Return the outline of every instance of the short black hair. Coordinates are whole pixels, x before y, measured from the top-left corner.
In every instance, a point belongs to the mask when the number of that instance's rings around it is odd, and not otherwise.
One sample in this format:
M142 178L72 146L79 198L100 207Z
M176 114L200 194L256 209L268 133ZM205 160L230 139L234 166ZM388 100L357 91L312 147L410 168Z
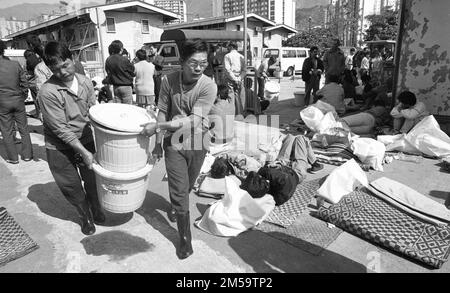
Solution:
M246 191L254 198L259 198L263 197L267 194L269 193L270 188L269 184L264 177L253 171L251 171L247 176L240 187L242 189Z
M232 174L232 169L229 163L227 158L223 157L217 157L211 167L210 176L215 179L220 179L224 178L229 175Z
M355 48L351 48L350 51L351 52L356 52L356 49Z
M0 40L0 55L1 55L3 56L5 52L6 48L6 45L4 41Z
M118 43L114 41L114 42L111 43L108 48L108 51L110 55L119 54L120 54L121 51L123 47L121 47Z
M329 80L330 82L339 83L340 81L340 76L336 74L330 74L329 76Z
M235 41L231 41L228 43L228 47L230 47L237 50L238 48L238 46L236 42Z
M120 46L120 49L123 49L124 47L123 43L121 43L123 42L119 40L115 40L110 44L114 44Z
M407 105L413 106L414 105L417 103L417 99L415 94L409 91L404 91L399 94L398 99L402 104Z
M32 50L28 49L24 51L24 56L26 59L33 55L35 55L35 52Z
M208 53L208 47L207 43L203 40L199 39L194 39L190 40L187 40L181 43L180 50L180 58L182 62L187 61L193 54L198 53Z
M147 54L145 50L139 49L141 50L136 51L136 56L140 61L147 60Z
M55 41L51 41L45 46L44 53L44 61L47 66L52 66L56 64L60 61L64 61L68 59L72 60L72 54L71 52L66 45Z

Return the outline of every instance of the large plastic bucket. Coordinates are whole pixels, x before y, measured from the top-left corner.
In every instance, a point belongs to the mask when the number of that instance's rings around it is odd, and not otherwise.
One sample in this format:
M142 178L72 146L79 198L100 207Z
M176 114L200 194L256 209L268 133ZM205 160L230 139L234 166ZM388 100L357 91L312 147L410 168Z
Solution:
M96 156L97 161L101 166L109 171L121 173L135 172L145 167L149 157L149 150L150 138L136 133L123 132L117 131L103 127L93 121L92 123L94 130L97 155Z
M270 81L272 82L267 82L265 85L265 98L269 100L271 100L279 96L280 92L280 84L276 82Z
M97 164L93 164L93 169L96 175L97 190L100 204L107 211L120 214L133 212L140 208L144 202L148 187L149 175L153 167L152 165L147 165L139 171L130 173L117 173L106 170Z
M295 92L294 93L294 98L295 96L294 102L295 106L300 107L304 107L305 105L305 92L299 91Z

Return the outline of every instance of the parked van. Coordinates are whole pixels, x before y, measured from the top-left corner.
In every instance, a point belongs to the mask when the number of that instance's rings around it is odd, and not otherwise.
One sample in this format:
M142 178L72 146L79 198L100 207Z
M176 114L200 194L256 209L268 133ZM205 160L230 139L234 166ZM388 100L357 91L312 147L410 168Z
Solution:
M165 30L161 36L160 42L147 43L144 45L144 49L148 49L152 46L157 49L157 55L164 57L163 66L163 74L165 74L181 68L179 44L183 41L191 39L201 39L207 42L208 44L217 46L222 48L221 54L223 59L223 57L227 52L222 52L229 41L236 41L238 44L240 53L243 54L243 32L237 31L206 30L193 30L176 29L172 30ZM251 58L249 58L248 65L251 66ZM250 50L247 56L251 56Z
M26 69L26 60L24 56L24 54L25 50L11 49L6 49L4 55L6 57L10 59L11 60L19 62L19 63L25 71ZM28 103L33 103L33 101L30 90L29 92L28 90L28 96L26 100L25 101L26 105Z
M273 57L277 60L274 64L269 67L269 74L273 76L273 72L278 71L282 71L287 76L291 76L295 73L301 73L302 67L305 59L309 57L309 49L300 47L281 47L279 48L266 48L263 55L264 58L268 58Z

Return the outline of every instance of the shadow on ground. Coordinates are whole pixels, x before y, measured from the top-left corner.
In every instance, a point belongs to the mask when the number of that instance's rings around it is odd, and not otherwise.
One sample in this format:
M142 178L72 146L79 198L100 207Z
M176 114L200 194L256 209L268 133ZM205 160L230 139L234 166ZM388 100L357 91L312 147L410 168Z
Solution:
M101 256L106 255L110 257L110 261L121 261L131 256L153 250L155 246L144 239L127 233L122 231L109 231L84 238L81 242L87 254L94 256Z
M256 273L270 273L285 272L290 273L294 272L298 273L327 272L338 272L367 273L367 268L361 264L336 253L326 250L323 251L319 257L299 250L295 257L291 258L287 258L286 249L286 245L290 245L274 238L278 232L265 233L260 231L248 231L228 240L229 244L244 262L251 266ZM314 244L308 243L309 247Z
M450 208L450 192L446 191L431 190L429 194L433 197L445 200L445 205L449 210Z
M140 215L146 220L149 225L159 232L174 245L176 249L178 245L178 233L176 229L172 227L167 218L167 213L171 207L170 203L163 197L161 195L148 191L144 202L142 207L136 212Z

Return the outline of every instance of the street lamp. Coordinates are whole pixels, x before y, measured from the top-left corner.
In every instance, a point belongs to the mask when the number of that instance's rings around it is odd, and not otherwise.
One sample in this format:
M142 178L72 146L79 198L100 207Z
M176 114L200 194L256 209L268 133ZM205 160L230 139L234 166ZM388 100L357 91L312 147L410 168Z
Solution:
M312 18L311 15L308 19L309 25L309 33L311 33L311 26Z

